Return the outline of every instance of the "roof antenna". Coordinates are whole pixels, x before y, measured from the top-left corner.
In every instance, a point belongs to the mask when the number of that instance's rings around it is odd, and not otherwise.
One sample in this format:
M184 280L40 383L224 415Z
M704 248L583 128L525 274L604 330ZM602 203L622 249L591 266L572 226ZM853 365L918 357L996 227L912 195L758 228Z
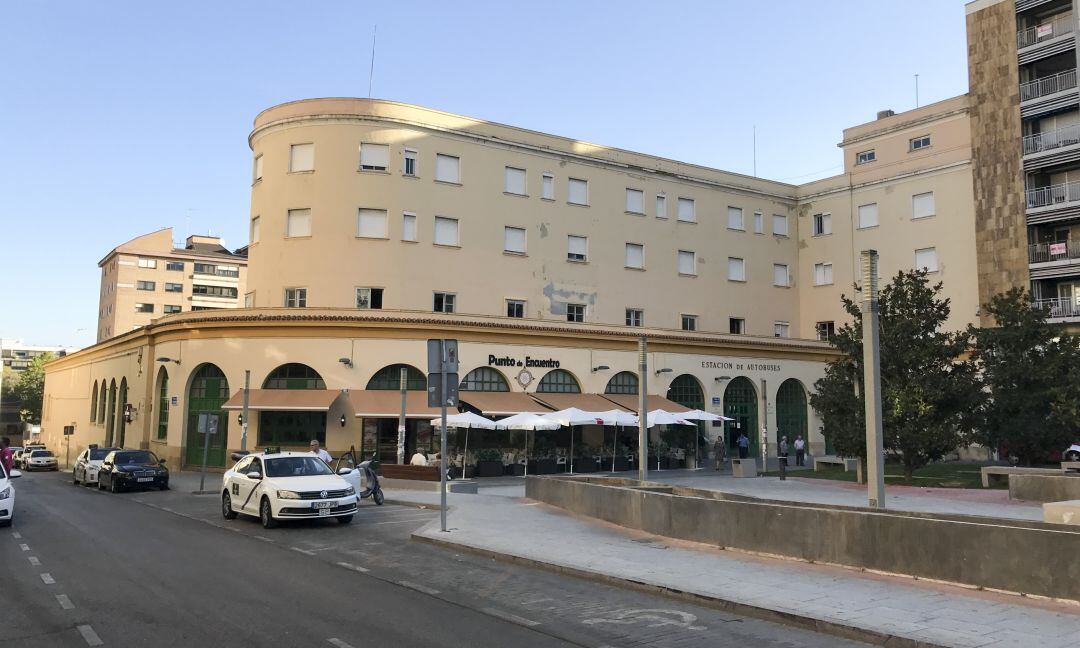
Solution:
M915 107L918 108L920 104L919 99L919 75L917 72L914 76L915 80Z
M372 47L369 74L368 98L370 99L372 95L372 83L375 55L375 51L377 31L377 24L373 28Z
M753 176L757 178L756 165L756 125L753 125Z

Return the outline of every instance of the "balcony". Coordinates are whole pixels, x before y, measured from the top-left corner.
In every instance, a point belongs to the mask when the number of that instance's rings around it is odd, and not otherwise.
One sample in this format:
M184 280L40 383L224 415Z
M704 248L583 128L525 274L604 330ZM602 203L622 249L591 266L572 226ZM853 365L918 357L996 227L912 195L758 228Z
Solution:
M1032 244L1028 250L1030 276L1032 280L1041 279L1056 279L1080 275L1080 240Z
M1080 319L1080 306L1075 299L1065 298L1055 298L1038 300L1034 302L1035 306L1046 310L1048 319L1052 321L1057 320L1061 321L1076 320Z
M1072 13L1068 12L1055 17L1048 21L1032 27L1017 32L1018 63L1022 65L1067 51L1074 46L1074 38L1071 36L1075 30L1075 21Z
M1026 206L1027 224L1032 225L1080 217L1080 182L1071 182L1030 189L1026 190Z
M1077 103L1077 72L1076 67L1059 73L1025 82L1020 84L1021 116L1027 118L1049 113L1069 107Z
M1022 142L1025 169L1029 170L1072 162L1080 160L1080 124L1074 124L1068 126L1023 137Z

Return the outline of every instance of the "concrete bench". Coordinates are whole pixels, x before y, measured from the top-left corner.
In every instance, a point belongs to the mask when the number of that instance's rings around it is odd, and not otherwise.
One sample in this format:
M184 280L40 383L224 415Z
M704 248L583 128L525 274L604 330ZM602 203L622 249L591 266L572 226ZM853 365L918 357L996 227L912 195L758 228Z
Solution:
M390 464L380 464L378 473L381 478L404 480L427 481L440 482L439 466L421 466Z
M1040 502L1056 502L1080 499L1080 475L1063 474L1058 470L1056 475L1024 474L1009 474L1009 498L1013 499Z
M834 464L843 466L845 472L857 470L858 460L855 458L846 458L833 455L825 455L827 456L814 457L814 470L816 473L819 469L819 465L826 464Z
M1068 501L1043 503L1043 513L1044 521L1050 523L1076 525L1080 525L1080 500L1072 500Z
M1060 475L1062 471L1057 469L1039 468L1030 468L1007 466L985 466L981 468L981 474L982 486L986 488L990 487L991 481L996 482L1004 479L1008 479L1008 475L1021 475L1025 474L1034 475Z
M1061 470L1066 473L1073 472L1080 472L1080 461L1064 461L1060 463L1061 467Z

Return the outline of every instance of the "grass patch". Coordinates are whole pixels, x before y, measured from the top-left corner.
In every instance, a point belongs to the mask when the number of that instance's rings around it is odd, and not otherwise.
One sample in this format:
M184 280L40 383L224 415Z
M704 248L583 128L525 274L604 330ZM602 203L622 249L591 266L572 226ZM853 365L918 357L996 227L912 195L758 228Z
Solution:
M938 463L929 465L915 471L912 480L905 480L902 465L887 463L885 467L885 484L942 488L982 488L980 467L990 464L982 463ZM816 471L811 470L801 471L788 471L788 475L794 477L856 482L857 471L845 472L841 466L829 466ZM1008 488L1007 483L1003 482L990 486L994 488ZM777 476L778 472L772 471L766 474Z

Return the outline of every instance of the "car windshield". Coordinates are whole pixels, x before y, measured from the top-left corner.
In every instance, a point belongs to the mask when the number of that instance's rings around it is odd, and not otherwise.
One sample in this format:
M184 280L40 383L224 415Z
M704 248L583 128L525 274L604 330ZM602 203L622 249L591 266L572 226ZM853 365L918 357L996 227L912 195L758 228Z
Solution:
M157 464L158 460L154 454L148 451L132 451L128 452L122 452L116 453L114 461L116 465L147 464Z
M107 456L111 449L107 448L99 448L97 449L91 449L89 452L89 460L97 461L102 460Z
M31 458L46 457L53 457L53 452L46 450L36 450L31 453Z
M276 459L264 460L267 477L295 477L306 476L329 475L334 474L323 461L315 457L289 457Z

